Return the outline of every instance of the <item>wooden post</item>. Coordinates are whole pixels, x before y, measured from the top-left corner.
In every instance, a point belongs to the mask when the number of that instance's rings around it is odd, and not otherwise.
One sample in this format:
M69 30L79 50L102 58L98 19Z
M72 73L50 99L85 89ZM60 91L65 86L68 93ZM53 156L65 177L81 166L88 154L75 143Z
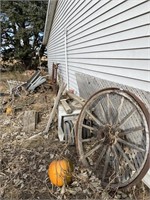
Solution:
M62 83L62 84L59 89L56 99L54 103L54 105L52 109L52 113L51 111L48 122L46 127L44 131L44 133L48 133L49 129L50 126L55 115L56 111L58 105L62 94L66 87L66 84Z

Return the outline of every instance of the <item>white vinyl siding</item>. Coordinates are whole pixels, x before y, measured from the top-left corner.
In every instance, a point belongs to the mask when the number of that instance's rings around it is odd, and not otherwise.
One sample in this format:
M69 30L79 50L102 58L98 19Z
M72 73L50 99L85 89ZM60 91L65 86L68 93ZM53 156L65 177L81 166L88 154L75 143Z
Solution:
M52 63L55 62L59 63L59 70L65 81L67 80L66 74L65 41L65 28L67 31L67 59L69 74L69 88L78 91L75 73L79 72L107 80L127 85L147 91L150 91L150 10L149 12L150 5L150 1L146 0L58 0L55 14L48 43L48 61L49 69L51 69Z

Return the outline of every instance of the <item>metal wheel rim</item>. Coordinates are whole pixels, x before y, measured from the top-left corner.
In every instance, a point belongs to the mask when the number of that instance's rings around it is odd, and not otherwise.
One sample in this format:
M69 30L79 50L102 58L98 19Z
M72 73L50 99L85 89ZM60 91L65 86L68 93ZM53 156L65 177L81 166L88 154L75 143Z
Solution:
M86 167L90 167L93 171L93 166L90 166L89 162L86 160L90 158L90 154L88 158L88 154L87 151L85 155L84 150L85 139L83 141L82 135L83 137L83 123L84 125L84 129L88 129L85 126L84 121L87 115L88 115L86 111L90 106L94 102L100 97L102 97L102 95L115 94L126 99L128 101L137 109L136 111L139 115L143 121L141 122L144 123L144 130L141 130L141 137L146 137L146 140L145 145L146 143L145 153L142 153L134 147L134 153L138 154L138 151L142 158L144 154L144 158L143 158L142 163L138 163L137 165L140 165L138 170L135 167L135 172L131 172L134 174L132 175L131 173L127 179L128 180L123 181L123 180L118 183L113 183L114 179L111 184L110 182L106 181L105 180L105 176L102 181L102 185L107 186L109 185L110 188L124 188L130 185L132 185L143 178L149 168L149 164L150 156L149 154L150 150L150 123L149 119L150 119L149 114L145 106L141 100L136 96L130 92L117 88L108 88L99 91L89 98L89 99L83 107L79 116L77 124L76 142L79 155L82 162ZM112 148L111 146L111 151L108 148L110 145L110 143L107 147L107 155L105 156L110 158ZM103 144L104 147L104 140L102 143L100 140L99 144ZM93 152L95 153L100 147L96 147L98 149ZM135 154L135 160L137 160L137 156ZM120 140L119 142L117 140L117 144L118 142L120 146ZM117 152L118 150L119 147L117 145ZM129 167L129 165L127 162L127 166ZM133 148L132 146L132 150L133 152ZM102 153L103 149L101 149ZM125 156L126 158L126 154L125 152ZM107 172L102 171L105 173ZM130 143L133 144L135 143Z

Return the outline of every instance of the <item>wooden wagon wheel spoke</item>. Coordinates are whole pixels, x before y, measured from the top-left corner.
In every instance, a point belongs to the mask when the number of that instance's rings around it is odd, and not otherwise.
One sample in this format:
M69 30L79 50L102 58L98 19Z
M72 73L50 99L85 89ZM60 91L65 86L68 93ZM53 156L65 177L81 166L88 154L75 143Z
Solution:
M114 189L117 188L124 188L135 183L145 175L149 168L149 157L148 159L150 148L150 121L149 123L150 115L147 109L140 99L133 94L131 92L116 88L108 88L99 91L89 98L83 107L79 116L76 129L77 131L76 136L77 146L80 158L83 164L93 170L97 177L102 179L102 186L108 186Z
M109 93L109 101L111 106L115 111L116 107L115 109L114 105L111 100L110 95Z
M101 126L103 123L104 122L100 121L100 119L99 119L92 114L89 110L86 110L86 112L97 125Z
M114 145L113 144L111 148L112 148L113 155L114 153L115 159L114 158L115 161L115 168L116 174L119 173L119 161L116 149Z
M124 97L121 97L120 105L119 106L117 110L117 114L115 119L114 120L114 125L117 124L119 118L123 105L124 101Z
M107 122L112 125L113 121L112 108L115 110L114 106L111 100L110 99L110 94L108 94L106 95L107 101L107 107L108 111L106 117L107 115L106 119L107 117Z
M120 143L116 143L115 145L118 150L126 161L131 169L134 171L135 171L135 167L134 166L128 158L126 154L124 152L119 144Z
M102 123L105 124L106 124L107 121L108 123L107 118L107 117L103 107L101 103L99 103L99 107L104 120L106 121Z
M137 150L142 152L146 152L144 151L146 150L141 147L138 147L138 146L132 143L126 141L120 138L118 138L117 141L121 143L125 144L125 145Z
M119 122L117 126L121 126L129 120L132 115L136 110L134 107L123 119Z
M139 131L143 131L144 129L144 127L140 126L136 127L134 127L129 129L123 130L120 132L119 131L119 136L122 136L132 133Z
M88 157L96 151L102 146L102 144L98 144L98 145L89 151L89 152L82 156L82 157L87 158Z
M93 132L97 132L98 130L98 129L84 124L82 124L82 127L86 128L87 129L88 129Z
M139 159L141 158L138 156L136 158L139 165L139 167L142 163L143 159Z
M136 154L138 154L134 152L136 151L133 151L134 161L136 169L138 169L139 165L138 166L138 162L136 158L137 157Z
M130 171L131 173L131 171L128 166L126 166L124 174L124 177L123 178L127 180L130 178L131 175Z
M106 154L105 162L104 167L103 173L102 176L102 181L104 181L107 171L108 166L110 159L110 147L108 147Z
M102 159L106 152L107 148L108 147L104 146L103 149L100 154L97 161L96 160L96 164L94 168L94 171L97 169Z
M105 113L107 113L106 117L107 115L107 120L110 125L111 123L111 121L110 116L111 118L110 109L110 103L109 94L106 94L107 108L107 112Z
M87 142L91 142L95 141L96 138L92 137L93 138L82 139L81 142L86 143Z

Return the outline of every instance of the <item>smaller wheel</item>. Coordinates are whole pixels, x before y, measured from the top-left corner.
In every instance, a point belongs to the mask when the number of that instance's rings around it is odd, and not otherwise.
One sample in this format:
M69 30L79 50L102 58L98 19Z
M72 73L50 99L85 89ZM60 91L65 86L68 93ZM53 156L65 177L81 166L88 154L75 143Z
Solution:
M90 168L101 180L103 186L109 186L111 188L123 188L135 183L139 180L141 180L148 170L150 166L149 165L150 157L149 159L150 145L150 121L149 123L150 116L145 106L141 101L141 100L131 93L117 88L107 88L96 93L88 100L82 109L78 119L76 139L77 149L79 153L80 159L85 166Z

